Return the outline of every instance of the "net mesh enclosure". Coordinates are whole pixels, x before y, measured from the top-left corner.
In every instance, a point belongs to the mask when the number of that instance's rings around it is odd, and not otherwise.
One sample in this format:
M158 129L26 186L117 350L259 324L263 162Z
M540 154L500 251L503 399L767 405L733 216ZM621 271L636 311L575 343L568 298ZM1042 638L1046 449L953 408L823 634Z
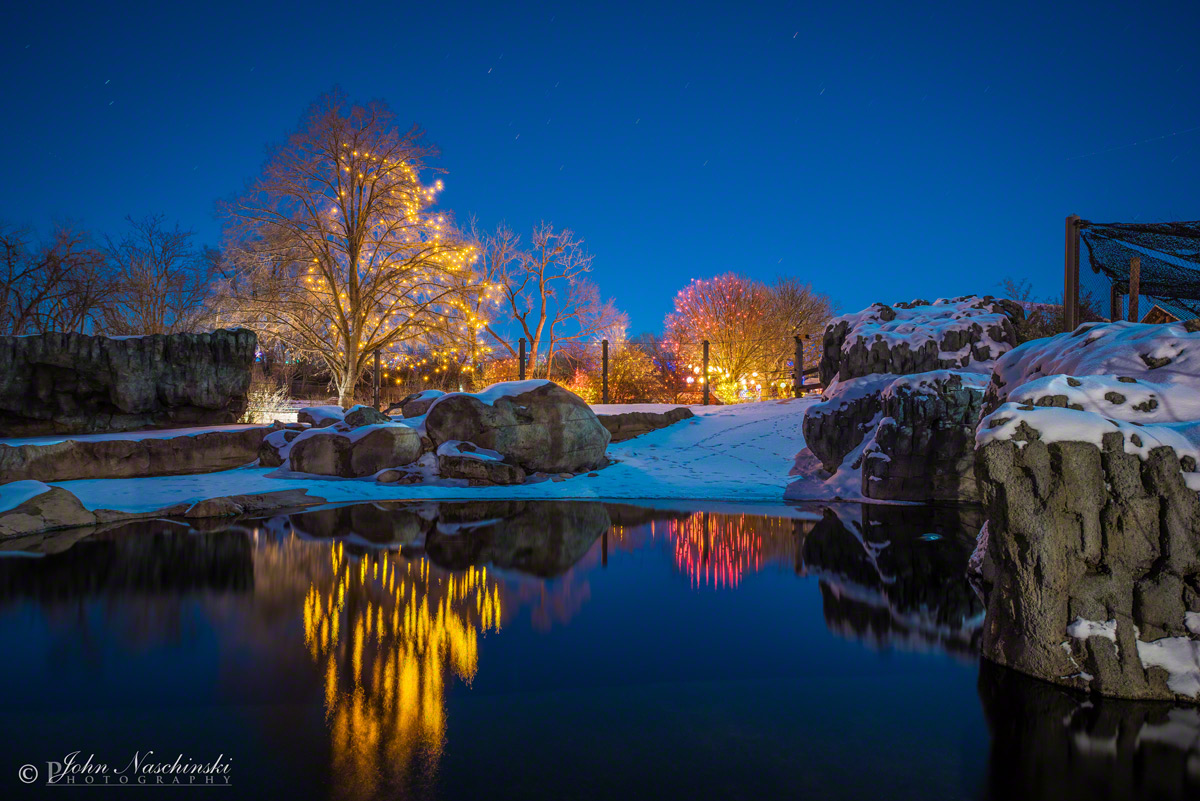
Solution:
M1137 256L1139 264L1137 319L1153 322L1200 317L1200 221L1152 223L1098 223L1079 221L1080 232L1078 298L1079 322L1104 319L1130 319L1131 261Z

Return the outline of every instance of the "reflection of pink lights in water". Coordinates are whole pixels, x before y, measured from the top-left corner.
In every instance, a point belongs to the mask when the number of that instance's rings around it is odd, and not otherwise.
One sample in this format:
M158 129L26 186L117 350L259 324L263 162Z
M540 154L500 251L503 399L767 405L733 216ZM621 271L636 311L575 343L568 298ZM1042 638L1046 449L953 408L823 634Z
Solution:
M648 525L651 540L660 535L671 541L676 568L687 576L692 587L737 588L746 575L763 569L769 562L778 561L790 565L794 560L796 537L790 521L779 521L757 516L696 513L686 518L653 522ZM620 543L632 530L614 526L615 539Z

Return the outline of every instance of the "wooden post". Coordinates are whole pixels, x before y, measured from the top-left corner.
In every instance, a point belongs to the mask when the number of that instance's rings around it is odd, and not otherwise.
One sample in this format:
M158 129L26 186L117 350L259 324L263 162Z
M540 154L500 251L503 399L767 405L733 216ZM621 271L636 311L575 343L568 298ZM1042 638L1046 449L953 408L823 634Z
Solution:
M803 347L803 343L800 336L794 336L794 373L793 377L794 397L800 397L802 393L804 380L803 374L804 370Z
M1121 286L1117 282L1113 282L1110 288L1110 322L1114 322L1120 320L1123 316L1123 306L1121 298Z
M609 343L607 339L602 339L602 403L607 405L609 401L608 380L608 351Z
M1065 266L1064 281L1064 319L1065 331L1069 332L1074 330L1079 323L1079 225L1080 219L1078 215L1071 215L1066 218Z
M526 339L523 337L519 339L519 354L518 358L519 364L519 380L525 380L526 374Z
M710 399L709 376L709 356L710 344L708 340L702 341L703 351L702 381L703 387L703 405L708 406Z
M1140 287L1140 257L1134 256L1130 261L1129 302L1129 322L1139 322L1138 306Z
M380 353L377 348L374 352L373 400L373 405L376 410L379 410L381 405L380 398L381 377L380 358Z

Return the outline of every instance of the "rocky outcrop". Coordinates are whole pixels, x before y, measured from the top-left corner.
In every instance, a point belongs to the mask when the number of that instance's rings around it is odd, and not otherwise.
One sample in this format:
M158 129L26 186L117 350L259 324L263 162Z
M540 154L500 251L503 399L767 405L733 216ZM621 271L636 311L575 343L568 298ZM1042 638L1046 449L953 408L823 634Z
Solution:
M979 375L940 371L895 381L879 396L882 402L882 417L873 434L873 440L863 453L862 474L863 494L869 498L883 500L908 500L919 499L974 502L979 499L974 470L974 449L975 427L982 409L983 389Z
M686 407L679 407L662 413L648 412L632 412L617 414L600 414L596 417L609 433L611 442L619 442L634 438L694 417L694 413Z
M862 312L838 317L826 328L819 371L820 381L827 386L836 378L842 381L873 374L911 375L935 370L960 369L974 362L990 362L1017 345L1016 324L1025 317L1022 308L1016 302L989 297L966 296L930 303L921 300L889 306L878 302Z
M257 338L249 330L239 329L200 334L149 335L138 337L110 337L55 333L20 337L0 336L0 435L9 437L125 431L152 428L234 424L245 410Z
M877 304L861 312L837 318L826 329L820 375L827 388L820 402L806 410L803 427L807 449L797 457L797 472L803 475L784 492L790 500L829 496L832 481L836 497L885 500L974 502L979 498L974 477L973 434L993 360L1017 345L1016 325L1023 313L1017 304L988 297L969 296L930 303L920 301L892 306ZM821 462L816 476L803 474L812 460Z
M340 431L333 428L314 429L303 433L288 444L290 448L288 463L290 470L302 473L349 478L369 476L385 469L410 464L420 456L422 447L420 436L414 428L398 423L363 426L349 431Z
M369 425L392 422L391 418L371 407L359 405L348 409L343 419L345 424L353 428Z
M128 478L206 473L235 468L252 462L259 455L264 436L270 429L261 427L248 427L234 430L219 430L173 436L154 436L152 431L139 438L92 438L54 442L11 445L0 443L0 475L6 480L64 481L82 479Z
M454 393L438 398L426 414L425 429L435 446L454 441L470 442L479 447L497 452L528 472L575 473L595 469L607 463L605 452L610 436L591 409L581 398L549 381L524 381L494 385L477 394Z
M1197 471L1200 444L1200 324L1145 325L1114 323L1081 326L1074 332L1024 344L996 364L987 399L991 412L980 421L976 438L977 472L983 492L987 522L974 561L989 605L982 649L986 658L1045 680L1105 695L1137 699L1200 700L1200 476Z

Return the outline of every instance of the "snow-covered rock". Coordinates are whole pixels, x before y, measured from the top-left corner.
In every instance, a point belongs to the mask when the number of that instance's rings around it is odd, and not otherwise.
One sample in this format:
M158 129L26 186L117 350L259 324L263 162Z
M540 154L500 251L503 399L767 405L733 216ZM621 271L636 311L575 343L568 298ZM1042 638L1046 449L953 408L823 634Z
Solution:
M316 428L303 432L279 450L287 450L287 466L293 472L350 478L374 475L382 470L410 464L420 456L422 447L420 437L415 429L399 423L383 423L362 426L346 431L339 431L332 427Z
M591 409L581 398L549 381L533 380L495 384L478 393L450 393L434 400L424 418L425 431L435 447L451 441L471 442L478 447L496 451L528 472L575 473L595 469L606 464L605 450L611 437Z
M789 487L785 496L797 500L834 493L840 498L919 501L976 499L973 460L973 437L993 359L1016 346L1016 324L1023 313L1017 304L988 297L971 296L888 306L879 303L859 313L838 317L826 328L820 374L827 387L820 403L808 410L803 424L807 447L822 464L821 482L806 475Z
M939 299L931 303L919 300L890 306L878 303L860 312L836 317L826 328L819 374L822 384L829 385L836 379L844 381L866 375L884 373L903 375L946 369L964 369L973 364L988 364L1015 346L1017 341L1015 324L1024 317L1019 304L990 297L965 296L951 299Z
M1117 323L1083 325L1071 333L1026 343L997 362L986 400L989 412L977 429L977 468L987 515L987 559L993 569L983 647L986 658L1049 681L1125 698L1200 700L1200 477L1196 472L1200 429L1200 322L1161 325Z

